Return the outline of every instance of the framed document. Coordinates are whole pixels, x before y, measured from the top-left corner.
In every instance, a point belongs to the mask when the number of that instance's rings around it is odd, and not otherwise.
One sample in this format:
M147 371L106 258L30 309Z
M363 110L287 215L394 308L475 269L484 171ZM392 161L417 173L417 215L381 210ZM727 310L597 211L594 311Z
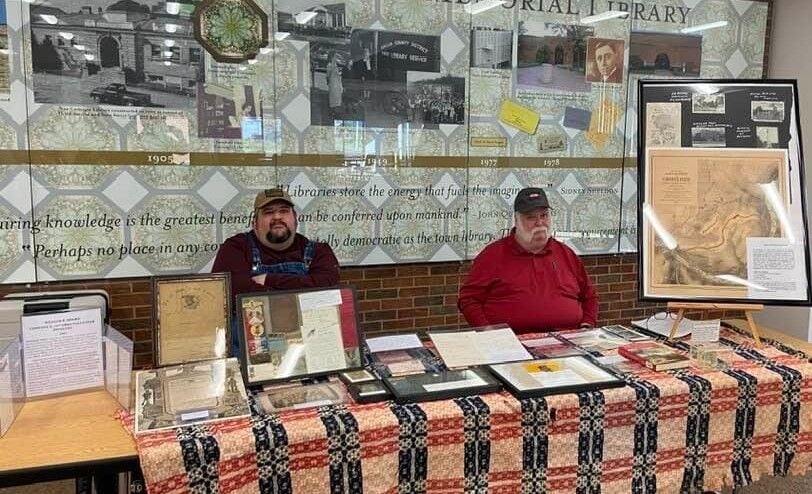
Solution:
M242 294L237 298L243 371L248 386L277 383L297 378L307 378L361 368L362 364L359 340L355 289L346 287L335 288Z
M347 384L347 389L355 402L361 404L385 401L391 398L391 393L381 380L374 380L352 384Z
M437 400L495 392L501 390L501 384L483 368L469 368L460 370L452 370L404 376L384 378L384 382L392 393L397 403L406 403Z
M335 379L324 383L306 384L296 383L277 385L268 388L256 394L256 399L266 413L278 413L291 410L296 410L345 403L349 401L349 397L343 384Z
M230 276L227 272L201 276L165 277L154 278L153 287L155 296L153 336L157 367L227 357L230 327Z
M521 399L547 395L577 392L616 387L621 387L626 383L613 373L601 367L585 356L572 356L552 359L541 359L529 361L490 365L490 369L506 386L516 397Z
M796 305L810 305L810 264L807 234L803 156L801 146L797 90L795 81L738 81L700 80L658 81L644 80L639 82L640 108L638 151L638 221L639 293L641 300L669 300Z
M136 372L136 405L135 432L139 433L241 417L250 415L245 388L237 359L232 358L190 363Z

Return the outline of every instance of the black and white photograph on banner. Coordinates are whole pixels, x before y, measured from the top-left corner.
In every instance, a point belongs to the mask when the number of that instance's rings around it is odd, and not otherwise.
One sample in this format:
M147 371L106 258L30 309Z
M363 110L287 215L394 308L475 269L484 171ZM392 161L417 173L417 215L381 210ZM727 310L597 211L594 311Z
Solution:
M289 39L293 40L316 41L325 38L349 38L351 27L346 25L346 11L345 4L327 0L276 0L275 7L277 18L277 25L276 38L280 40Z
M34 96L37 103L182 108L194 107L198 83L204 82L203 48L195 41L190 14L195 5L155 0L128 1L94 0L78 3L72 0L54 0L45 5L30 5L31 52Z
M261 114L262 102L262 94L256 94L253 86L249 85L234 86L209 83L201 83L198 89L198 136L210 138L243 139L261 139L263 135Z
M726 147L726 129L723 127L691 127L692 147Z
M444 76L434 73L412 71L407 74L407 88L409 121L419 124L463 124L465 108L465 77Z
M695 94L692 95L692 113L709 114L725 114L726 109L724 93L706 94Z
M756 126L756 143L758 148L779 148L778 128L770 126Z
M512 67L513 45L513 31L496 29L487 27L480 27L476 26L471 30L470 47L471 45L470 62L471 67L498 69L509 69Z
M594 27L572 24L526 21L519 21L517 48L517 88L522 89L541 89L571 92L587 92L591 90L591 85L584 78L587 61L587 39L593 35Z
M408 75L414 72L426 74L425 79L438 79L436 86L447 89L447 103L454 105L451 95L457 93L455 84L442 80L440 73L440 37L405 33L360 29L353 30L347 43L339 39L311 41L310 58L313 81L311 88L311 124L331 126L337 121L364 121L369 127L392 128L409 121L423 121L416 118L416 111L412 111L407 87ZM463 118L448 111L438 124Z
M751 101L751 119L756 122L783 122L785 118L785 109L783 101Z
M696 78L700 76L700 72L702 56L702 36L685 34L632 31L629 40L629 72L669 78L675 77Z
M0 98L8 96L10 92L10 80L9 76L10 72L9 57L8 29L7 24L6 2L0 2Z

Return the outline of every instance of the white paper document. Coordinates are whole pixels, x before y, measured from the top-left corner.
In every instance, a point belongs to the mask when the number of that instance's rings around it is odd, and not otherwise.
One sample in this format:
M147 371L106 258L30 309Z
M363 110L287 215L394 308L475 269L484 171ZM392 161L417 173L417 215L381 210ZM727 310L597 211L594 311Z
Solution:
M718 342L720 330L720 319L713 319L715 320L695 321L694 323L690 341L693 343L699 343Z
M423 345L417 334L404 334L402 335L394 335L369 338L365 340L371 353L386 351L407 349L414 348L421 348Z
M429 335L447 367L455 368L522 360L528 360L533 358L517 338L511 328L491 329L493 330L431 333Z
M337 305L331 305L309 310L303 310L301 316L301 332L306 362L307 372L312 373L341 370L347 367Z
M424 391L431 392L463 388L469 387L482 386L488 383L478 377L475 377L456 381L433 383L423 385Z
M570 369L565 369L560 371L531 373L531 375L545 387L558 387L563 386L583 384L587 383L586 379L576 372Z
M747 280L740 281L748 288L748 297L759 299L805 300L807 288L806 284L804 260L802 243L794 243L786 238L772 238L750 237L746 240L747 256Z
M104 386L104 374L102 340L102 317L100 308L88 309L53 313L25 315L21 318L22 330L26 397L34 397Z
M306 311L331 306L336 306L342 304L342 297L339 289L335 289L333 290L323 290L319 291L302 293L298 295L299 305L302 311Z

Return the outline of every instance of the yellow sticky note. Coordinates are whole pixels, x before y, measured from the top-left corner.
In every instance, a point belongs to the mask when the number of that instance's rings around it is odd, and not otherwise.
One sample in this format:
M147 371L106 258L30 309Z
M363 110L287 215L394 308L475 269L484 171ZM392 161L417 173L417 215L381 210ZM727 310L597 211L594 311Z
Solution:
M528 134L535 134L541 116L536 112L528 108L519 105L509 100L504 100L501 105L499 113L499 121L517 128Z
M526 372L530 373L549 372L556 372L562 369L561 363L557 361L546 361L544 362L535 362L527 363L523 365Z

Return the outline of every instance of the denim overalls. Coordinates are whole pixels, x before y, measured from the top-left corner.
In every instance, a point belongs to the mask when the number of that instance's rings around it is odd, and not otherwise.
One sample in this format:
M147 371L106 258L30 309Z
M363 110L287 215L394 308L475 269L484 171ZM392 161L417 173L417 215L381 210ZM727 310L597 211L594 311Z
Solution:
M251 277L262 274L284 274L307 275L309 271L309 267L312 260L315 247L315 243L309 239L304 250L303 261L290 261L268 265L262 264L260 251L256 243L253 232L250 231L245 233L251 252L252 261L251 266ZM240 356L239 349L239 333L243 331L243 328L239 327L240 319L235 316L232 323L231 340L232 356ZM241 310L237 306L236 311Z

